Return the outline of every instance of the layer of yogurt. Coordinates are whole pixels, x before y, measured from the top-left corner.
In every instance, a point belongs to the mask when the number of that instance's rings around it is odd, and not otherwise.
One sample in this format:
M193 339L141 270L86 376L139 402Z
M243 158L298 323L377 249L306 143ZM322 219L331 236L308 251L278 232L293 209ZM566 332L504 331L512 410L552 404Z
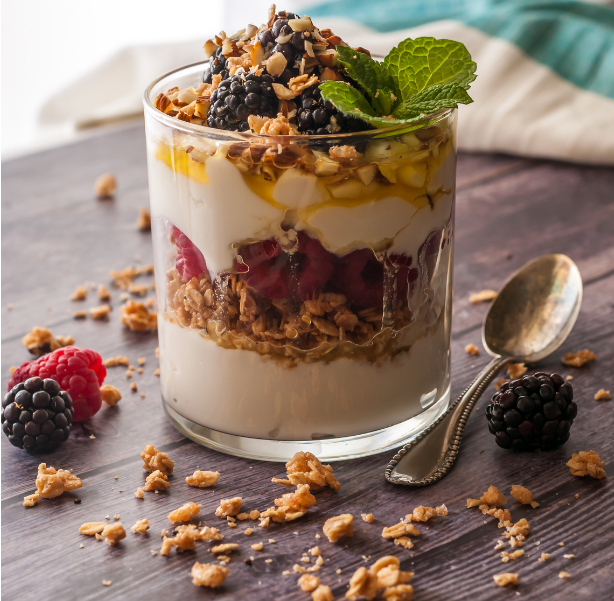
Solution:
M451 140L429 151L412 152L409 145L391 141L382 142L386 146L370 151L379 159L378 168L395 183L384 187L374 179L367 185L355 178L326 186L325 179L297 168L286 169L276 182L266 182L262 176L245 175L235 162L226 157L227 147L220 145L213 149L214 154L200 153L201 160L195 160L180 146L171 147L157 140L149 139L149 179L152 218L165 218L185 233L203 254L211 275L231 270L238 247L243 243L276 238L283 241L288 234L288 224L296 231L305 230L313 237L317 237L327 250L340 256L359 248L388 249L389 253L415 257L421 245L431 231L444 228L450 219L454 199L455 159ZM370 145L383 144L377 140Z
M449 384L449 316L443 316L412 343L410 350L380 364L342 358L331 362L301 363L292 370L256 353L225 349L217 345L199 330L184 328L165 319L159 319L161 384L164 400L176 411L187 419L221 432L255 438L286 440L313 440L362 434L400 423L421 413L448 393Z

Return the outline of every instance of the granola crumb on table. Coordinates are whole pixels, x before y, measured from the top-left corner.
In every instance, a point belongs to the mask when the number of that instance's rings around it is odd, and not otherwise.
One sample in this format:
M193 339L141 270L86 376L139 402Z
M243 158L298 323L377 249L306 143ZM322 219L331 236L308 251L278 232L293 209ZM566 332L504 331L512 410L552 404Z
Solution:
M316 576L309 574L305 573L299 577L297 582L302 591L306 592L310 592L316 589L320 584L320 579Z
M365 523L372 523L374 520L374 515L371 513L361 513L361 517Z
M130 299L120 308L120 320L123 325L127 326L130 330L143 332L157 330L157 313L151 312L144 303Z
M511 379L518 379L527 372L527 368L524 363L510 363L507 367L507 373Z
M565 365L576 367L581 367L588 362L596 360L596 354L586 348L575 353L567 353L563 356L562 361Z
M94 186L94 190L97 198L101 199L105 198L109 198L113 196L117 188L117 184L115 176L112 174L104 174L97 178Z
M195 562L191 570L192 583L197 586L204 586L212 588L215 588L223 584L229 572L229 569L224 567L213 564L202 564L198 562Z
M142 468L150 472L154 472L158 470L166 476L170 475L173 471L174 467L174 463L166 453L161 452L149 443L141 454L141 458L145 461Z
M329 586L320 584L312 593L312 601L334 601L334 596Z
M28 495L24 497L23 506L26 507L32 507L36 505L38 503L40 496L38 492Z
M109 358L104 361L104 365L107 367L124 366L129 366L130 363L128 357L124 356L113 357Z
M220 473L215 471L203 471L197 470L190 476L186 477L187 484L193 487L197 487L202 488L212 486L216 484L219 478Z
M465 346L465 352L470 355L474 356L478 356L480 354L479 349L476 345L475 345L471 343Z
M170 512L167 517L171 523L180 522L184 522L194 518L199 512L202 505L192 502L188 502L180 507Z
M134 494L136 498L143 499L144 497L144 491L142 487L138 487Z
M235 497L228 499L221 499L220 504L216 510L215 515L219 517L236 516L240 511L242 504L242 497Z
M56 469L52 467L47 468L46 463L41 463L38 467L38 472L36 480L37 494L41 497L49 499L56 497L65 492L74 490L82 487L82 480L76 476L72 475L70 471L61 469L56 471Z
M497 297L498 293L496 291L487 289L479 292L470 294L469 298L469 302L473 304L484 302L488 302L492 300Z
M111 407L116 405L122 398L121 392L115 387L111 385L103 385L100 389L101 391L102 401L106 404Z
M580 477L588 475L596 479L601 479L606 478L607 475L604 469L605 463L600 458L598 454L594 451L590 450L589 452L580 451L579 453L573 453L571 458L566 464L570 469L572 475Z
M518 502L522 504L530 504L533 500L533 496L531 492L526 488L522 486L518 485L512 485L511 490L511 496Z
M140 520L139 520L130 528L133 533L139 533L144 534L150 527L149 519L145 518Z
M333 474L333 468L329 465L323 465L316 456L311 453L299 451L286 463L287 479L272 478L272 482L285 485L287 488L301 484L308 484L311 490L316 491L327 486L336 491L340 491L340 484Z
M116 545L118 542L126 537L126 533L125 530L120 522L115 522L106 525L101 534L105 538L107 543L112 546Z
M337 542L341 537L346 536L353 537L353 516L350 514L342 514L330 518L326 521L323 527L323 532L331 543Z
M79 528L80 533L87 536L93 536L102 532L107 527L107 522L89 522L82 524Z
M151 231L151 215L149 211L145 208L139 206L139 216L136 223L137 228L142 231Z
M84 300L87 298L88 290L86 286L82 285L78 285L75 289L73 293L70 298L70 300L75 301L79 301Z
M167 476L160 471L156 470L149 475L146 479L145 485L143 486L142 490L146 492L154 491L167 490L170 486Z
M596 400L609 400L612 398L610 393L611 392L604 389L600 389L594 396L595 401Z
M102 320L106 318L109 314L111 310L110 306L106 304L91 308L89 311L93 319Z
M27 348L29 352L36 356L40 356L66 346L74 345L75 341L72 336L54 336L50 329L36 326L22 338L22 344Z
M515 586L519 584L518 573L503 573L501 574L493 575L493 578L498 587L503 587L509 585Z
M506 503L506 499L499 489L491 485L488 489L480 499L481 502L489 505L493 505L496 507L503 507Z

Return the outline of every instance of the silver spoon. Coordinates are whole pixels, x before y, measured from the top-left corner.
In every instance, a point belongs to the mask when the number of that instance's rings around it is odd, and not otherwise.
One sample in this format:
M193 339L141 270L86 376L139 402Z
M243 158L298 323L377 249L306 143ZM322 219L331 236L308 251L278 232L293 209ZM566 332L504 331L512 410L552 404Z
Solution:
M387 466L386 479L393 483L414 486L424 486L438 481L451 469L457 456L466 423L476 402L495 377L510 362L533 363L547 357L563 343L577 319L582 299L582 281L578 268L570 258L561 254L552 254L530 261L510 278L490 306L483 324L482 338L484 347L493 358L453 405L427 429L400 449Z

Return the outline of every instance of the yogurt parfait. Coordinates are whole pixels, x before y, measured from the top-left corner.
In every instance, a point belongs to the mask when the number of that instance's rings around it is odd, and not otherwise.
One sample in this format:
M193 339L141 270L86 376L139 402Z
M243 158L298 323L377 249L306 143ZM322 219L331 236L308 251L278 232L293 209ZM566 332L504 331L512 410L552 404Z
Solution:
M147 146L158 309L161 385L165 409L175 426L197 442L237 455L284 461L301 448L327 460L369 455L395 446L426 428L448 407L450 384L450 343L456 151L456 106L471 101L466 91L476 69L462 43L430 38L403 41L381 62L363 48L351 48L329 30L316 28L310 18L272 9L262 27L251 26L228 37L223 31L203 46L209 60L168 73L148 86L145 96Z

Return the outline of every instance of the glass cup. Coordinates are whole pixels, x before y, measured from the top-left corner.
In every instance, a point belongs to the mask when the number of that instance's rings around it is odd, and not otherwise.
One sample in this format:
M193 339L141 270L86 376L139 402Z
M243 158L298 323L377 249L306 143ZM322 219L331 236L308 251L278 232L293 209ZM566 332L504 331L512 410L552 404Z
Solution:
M159 93L199 84L207 62L175 70L149 85L144 99L158 313L161 388L165 411L174 425L189 438L220 451L251 458L286 461L298 450L310 451L324 461L364 456L390 449L427 428L448 406L450 395L450 350L456 150L456 111L450 108L429 116L415 125L339 135L311 136L280 136L221 131L173 118L153 107Z

